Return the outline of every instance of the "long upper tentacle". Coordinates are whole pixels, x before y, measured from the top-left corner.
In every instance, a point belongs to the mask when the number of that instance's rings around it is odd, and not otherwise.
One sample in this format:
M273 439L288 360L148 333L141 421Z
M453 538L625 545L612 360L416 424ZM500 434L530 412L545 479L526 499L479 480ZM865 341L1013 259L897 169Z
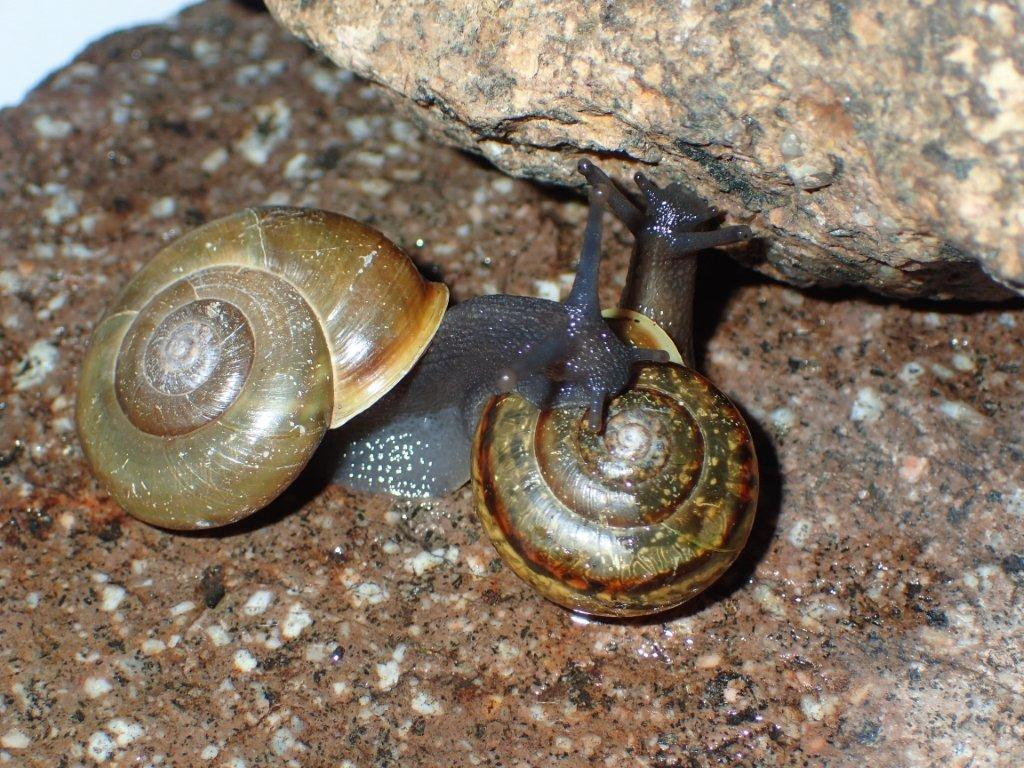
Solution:
M589 210L580 257L571 291L564 304L577 308L588 315L595 316L600 314L598 291L599 269L601 256L602 224L606 194L604 190L592 187L589 197Z
M600 168L586 158L578 162L578 170L583 175L594 190L600 190L604 195L606 204L611 212L624 223L634 235L643 227L643 211L636 206L629 199Z

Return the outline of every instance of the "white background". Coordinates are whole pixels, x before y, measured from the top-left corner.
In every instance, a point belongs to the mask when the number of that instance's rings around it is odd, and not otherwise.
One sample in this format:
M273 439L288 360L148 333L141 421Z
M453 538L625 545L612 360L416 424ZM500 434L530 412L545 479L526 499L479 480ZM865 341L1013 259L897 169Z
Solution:
M18 104L30 89L51 72L67 63L89 43L118 29L165 20L192 2L188 0L0 0L0 108Z

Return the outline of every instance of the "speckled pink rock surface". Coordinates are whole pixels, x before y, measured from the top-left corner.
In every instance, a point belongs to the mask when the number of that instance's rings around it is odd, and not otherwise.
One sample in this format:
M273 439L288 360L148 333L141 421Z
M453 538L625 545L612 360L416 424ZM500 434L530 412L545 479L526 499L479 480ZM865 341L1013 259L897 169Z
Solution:
M175 25L128 31L98 43L0 120L0 764L27 766L133 765L302 766L1018 766L1024 759L1022 588L1024 584L1024 314L1020 307L898 306L858 295L797 293L718 262L704 265L698 314L701 366L749 414L761 457L763 492L752 542L726 580L693 605L647 624L584 621L539 599L502 567L476 521L467 489L432 507L354 495L309 481L243 526L199 535L168 534L126 517L91 479L72 429L73 387L91 324L129 275L165 242L198 223L254 203L318 204L366 220L385 231L462 296L493 290L550 295L567 290L586 212L581 202L510 179L453 150L439 149L393 111L379 91L309 54L265 16L220 1L188 11ZM610 303L622 282L629 240L620 232L608 238L603 290Z
M513 175L579 185L572 169L580 153L618 158L617 173L643 170L661 180L681 176L765 236L763 254L750 262L768 274L799 285L863 285L887 295L991 298L1008 293L987 279L985 272L1024 292L1024 12L1019 2L901 2L690 0L686 2L498 2L485 7L472 0L267 0L280 21L339 64L384 85L438 137L478 153Z

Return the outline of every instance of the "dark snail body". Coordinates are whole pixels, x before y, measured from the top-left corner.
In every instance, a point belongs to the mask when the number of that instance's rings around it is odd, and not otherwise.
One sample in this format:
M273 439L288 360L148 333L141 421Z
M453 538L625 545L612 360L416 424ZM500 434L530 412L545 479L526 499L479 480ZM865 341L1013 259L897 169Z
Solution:
M597 298L597 274L600 257L600 199L593 200L581 259L572 291L564 304L537 298L506 295L480 296L449 309L430 347L407 377L375 406L328 438L339 457L334 479L351 490L388 493L408 497L441 497L470 480L470 450L482 407L495 395L514 391L538 409L585 406L592 429L598 430L607 398L625 389L637 361L663 358L661 354L630 347L617 338L602 317Z
M558 402L589 403L590 392L571 386L562 392L537 373L566 355L568 319L562 306L554 302L504 295L477 297L451 308L419 365L381 403L330 436L331 444L338 447L338 465L334 480L355 491L388 493L408 497L440 497L469 481L469 454L478 416L484 404L497 393L515 390L530 394L532 403ZM603 373L612 385L622 386L629 375L630 362L621 343L613 337L610 343L619 345L624 362ZM548 332L551 328L560 329L557 337ZM507 321L514 316L514 327Z

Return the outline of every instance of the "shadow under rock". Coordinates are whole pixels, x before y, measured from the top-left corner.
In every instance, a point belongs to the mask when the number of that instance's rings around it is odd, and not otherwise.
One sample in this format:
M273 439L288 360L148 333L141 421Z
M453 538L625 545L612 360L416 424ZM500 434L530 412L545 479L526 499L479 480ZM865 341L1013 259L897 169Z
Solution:
M766 247L764 241L755 238L747 243L735 246L729 250L713 249L702 252L699 258L694 295L693 332L695 362L697 371L703 371L707 346L716 329L721 325L732 296L742 288L752 285L775 284L773 280L738 263L736 257L746 262L757 258L756 254Z
M270 13L263 0L231 0L234 5L241 7L253 12L260 13Z
M698 366L700 370L704 350L712 334L721 321L726 306L732 294L741 287L753 285L771 285L796 291L812 301L837 304L855 301L878 307L900 306L915 312L931 312L943 315L971 315L1010 311L1024 311L1024 296L1011 296L1000 300L944 299L921 297L901 297L876 293L863 286L801 286L788 284L754 271L754 267L767 261L768 240L757 237L727 250L704 251L700 257L695 293L694 332Z

